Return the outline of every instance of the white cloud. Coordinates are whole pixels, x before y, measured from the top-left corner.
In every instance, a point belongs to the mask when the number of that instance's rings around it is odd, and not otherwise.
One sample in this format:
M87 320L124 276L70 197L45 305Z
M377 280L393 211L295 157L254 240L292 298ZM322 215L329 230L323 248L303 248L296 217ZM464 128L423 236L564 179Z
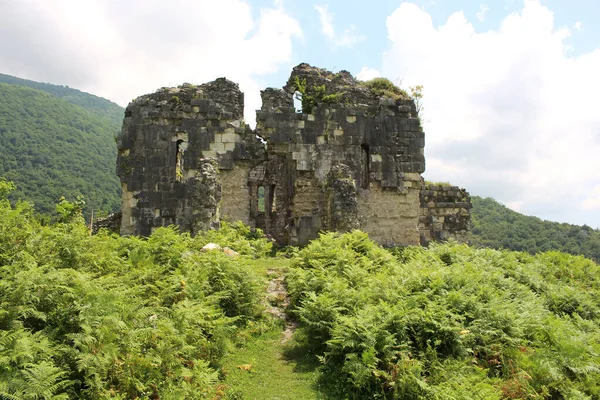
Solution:
M253 18L251 6L240 0L221 0L217 2L182 0L167 2L156 0L123 2L96 0L59 0L51 2L38 0L23 2L4 2L0 16L0 71L30 79L68 85L106 97L123 105L139 95L153 91L162 86L173 86L185 82L200 83L224 76L239 83L246 96L246 118L253 122L255 109L260 107L259 76L274 72L291 61L293 39L302 35L299 23L284 11L281 0L274 8L261 8L259 18Z
M322 33L330 40L333 40L335 37L335 30L333 24L333 18L332 14L328 11L327 6L314 5L314 9L318 12L321 26Z
M586 199L581 203L582 208L586 210L600 210L600 185L593 188Z
M345 29L342 35L335 40L335 44L340 47L344 47L349 48L353 47L356 44L361 42L365 40L364 36L356 34L356 26L352 25Z
M513 210L519 212L523 204L523 202L521 201L515 201L513 202L509 202L505 205L509 208Z
M489 7L486 5L480 5L480 11L476 13L476 18L481 22L483 22L485 19L485 14L489 11Z
M578 21L573 25L575 26L573 26L575 30L579 32L582 31L583 27L583 24L579 21Z
M497 30L478 34L462 12L454 13L441 27L434 26L430 15L412 3L404 3L387 18L388 35L391 45L384 55L382 73L392 79L402 78L406 86L424 84L427 179L456 182L468 188L474 194L493 197L505 203L518 204L520 211L549 219L592 224L600 227L600 213L583 213L580 204L597 177L600 166L600 115L597 111L597 94L600 90L597 72L600 68L600 49L573 58L568 52L564 41L571 33L566 29L555 28L552 12L535 0L527 0L520 12L508 15Z
M363 81L368 81L375 78L380 77L381 77L381 73L377 70L372 68L366 67L362 67L361 71L356 75L356 79Z
M364 36L356 34L356 26L351 25L344 29L343 33L340 35L336 35L333 19L333 14L328 9L327 5L315 5L314 8L318 13L322 32L333 45L337 47L343 47L350 48L360 42L365 40Z

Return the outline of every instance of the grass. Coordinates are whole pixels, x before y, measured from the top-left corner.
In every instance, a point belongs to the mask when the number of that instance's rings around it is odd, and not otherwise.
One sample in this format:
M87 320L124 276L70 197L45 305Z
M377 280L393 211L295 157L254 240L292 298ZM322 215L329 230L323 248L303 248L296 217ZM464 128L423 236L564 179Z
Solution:
M248 259L243 261L252 268L256 272L265 277L265 279L269 277L269 269L274 269L278 270L281 269L285 270L289 265L291 261L290 259L279 257L274 258L270 257L264 257L266 258L252 259Z
M229 354L225 357L222 369L226 377L225 379L227 399L261 400L265 399L276 400L299 399L308 400L321 398L315 388L317 374L313 371L307 371L298 367L296 361L284 359L283 354L285 345L281 343L282 335L281 329L274 329L249 341L245 347Z

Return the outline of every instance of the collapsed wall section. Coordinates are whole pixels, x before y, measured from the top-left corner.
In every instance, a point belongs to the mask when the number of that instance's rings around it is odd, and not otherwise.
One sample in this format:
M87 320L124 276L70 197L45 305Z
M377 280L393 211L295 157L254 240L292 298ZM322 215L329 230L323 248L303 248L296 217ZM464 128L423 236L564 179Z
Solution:
M432 241L444 241L449 239L453 239L462 242L466 242L468 233L470 228L470 210L472 206L469 193L464 189L455 186L423 183L420 194L420 207L419 227L421 242L422 245L426 245Z

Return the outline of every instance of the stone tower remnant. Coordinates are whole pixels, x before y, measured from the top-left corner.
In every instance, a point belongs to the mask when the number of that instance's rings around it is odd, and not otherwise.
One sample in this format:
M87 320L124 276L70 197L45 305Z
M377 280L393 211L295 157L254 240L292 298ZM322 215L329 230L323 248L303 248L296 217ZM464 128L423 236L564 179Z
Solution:
M256 130L250 129L243 121L244 98L237 84L223 78L199 86L187 84L174 88L163 88L152 94L140 96L128 105L118 143L117 173L121 180L123 193L121 234L149 235L155 228L173 224L193 234L201 230L217 227L221 219L239 220L253 227L261 228L281 244L304 245L324 230L346 231L357 228L364 230L376 241L386 246L423 244L452 237L462 239L468 230L470 199L466 191L457 187L425 184L421 176L425 169L424 136L414 102L400 90L359 82L346 71L334 73L305 64L301 64L294 68L284 89L269 88L261 92L263 106L257 112ZM294 108L294 95L303 99L301 113Z

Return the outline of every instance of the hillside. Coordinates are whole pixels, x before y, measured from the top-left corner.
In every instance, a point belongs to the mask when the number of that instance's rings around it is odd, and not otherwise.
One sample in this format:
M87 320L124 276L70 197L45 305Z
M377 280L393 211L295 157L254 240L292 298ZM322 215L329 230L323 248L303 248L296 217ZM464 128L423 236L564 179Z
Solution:
M42 84L2 75L0 79L17 84L0 83L0 175L17 184L17 190L13 198L22 198L34 203L38 212L53 213L56 201L62 196L73 198L81 193L85 198L88 212L91 208L107 211L117 210L120 205L120 187L115 172L116 147L114 137L121 123L122 109L106 100L75 90L54 85Z
M0 73L0 83L5 83L15 85L28 87L49 93L70 103L81 107L98 115L103 118L107 118L111 121L118 127L122 124L124 109L118 105L106 99L66 86L57 85L32 81Z
M514 211L490 198L483 198L472 195L472 219L473 227L470 241L474 245L496 248L503 248L518 251L525 251L533 254L544 251L555 250L577 255L581 254L600 263L600 230L596 230L586 225L580 226L564 223L546 221L536 217L524 215Z

